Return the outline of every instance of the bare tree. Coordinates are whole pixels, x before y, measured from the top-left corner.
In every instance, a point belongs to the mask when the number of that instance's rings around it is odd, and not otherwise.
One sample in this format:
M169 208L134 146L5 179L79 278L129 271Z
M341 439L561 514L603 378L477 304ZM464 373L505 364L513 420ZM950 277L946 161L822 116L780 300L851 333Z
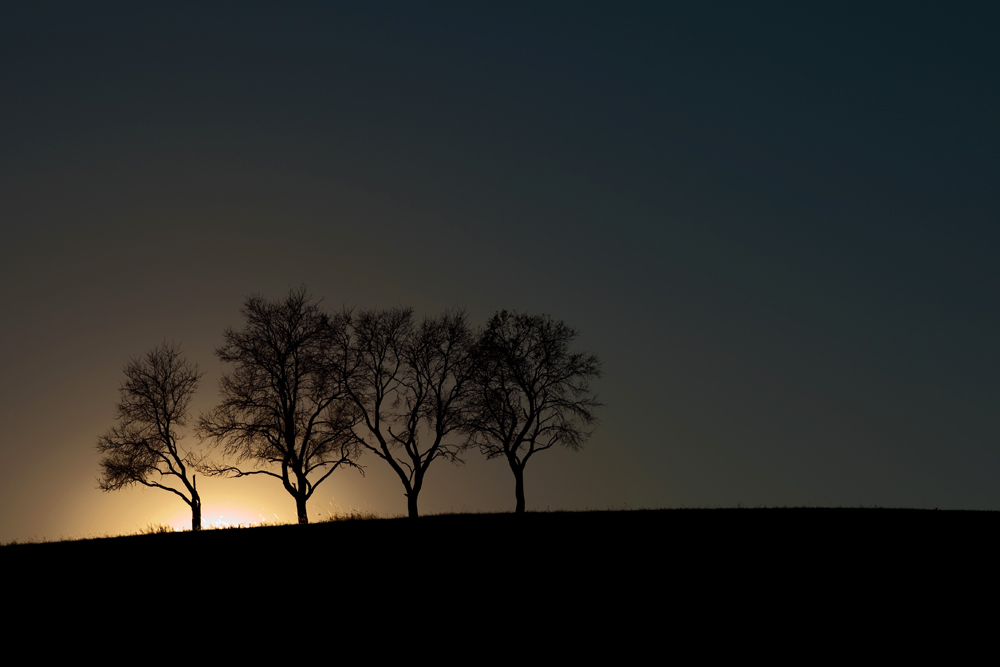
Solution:
M99 487L102 491L116 491L136 484L165 490L178 495L192 510L192 530L201 530L201 500L197 490L194 472L201 459L191 452L180 449L177 428L186 426L190 401L202 376L196 366L183 359L178 345L165 343L150 351L141 359L132 358L124 368L125 379L120 388L120 398L117 408L117 424L98 439L97 449L103 454Z
M415 326L411 309L398 309L345 313L344 318L351 321L351 329L345 329L339 345L338 363L344 370L347 391L357 411L361 444L369 451L388 463L404 485L409 517L418 517L418 498L431 462L441 458L458 463L465 439L460 433L464 412L463 405L470 369L472 337L464 311L451 311L436 319L425 319L420 326Z
M597 424L595 412L601 405L591 393L590 380L601 376L600 362L596 355L570 351L570 345L579 333L560 321L554 321L546 315L537 316L501 311L493 316L477 344L475 368L468 407L469 411L465 428L471 441L489 458L505 457L515 477L516 513L525 512L524 469L531 456L559 444L577 452L592 431L587 428Z
M221 404L199 420L200 436L214 439L238 465L216 465L204 468L206 474L242 477L259 474L278 478L295 501L299 524L308 523L306 505L316 488L341 466L357 468L358 445L352 431L355 420L352 404L344 401L344 382L332 356L336 328L344 323L333 321L307 297L305 287L291 291L283 301L271 302L256 294L248 298L241 312L247 320L243 330L226 330L224 346L215 351L221 361L236 365L220 382ZM238 466L245 461L255 468L248 471Z

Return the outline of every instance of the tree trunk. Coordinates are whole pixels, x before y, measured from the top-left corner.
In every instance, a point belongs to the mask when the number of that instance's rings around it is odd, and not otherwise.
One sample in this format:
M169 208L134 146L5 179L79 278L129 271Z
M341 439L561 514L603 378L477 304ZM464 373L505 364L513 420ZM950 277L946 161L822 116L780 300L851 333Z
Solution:
M196 484L196 475L192 475L192 484L191 489L192 499L191 503L192 515L192 531L201 531L201 504L200 497L197 491Z
M302 495L296 495L296 503L298 518L298 524L309 524L306 508L306 498Z
M525 504L523 472L523 468L518 466L512 466L515 478L515 485L516 505L515 514L523 514L525 511Z
M413 519L418 518L417 499L418 496L416 491L410 490L407 494L408 518Z

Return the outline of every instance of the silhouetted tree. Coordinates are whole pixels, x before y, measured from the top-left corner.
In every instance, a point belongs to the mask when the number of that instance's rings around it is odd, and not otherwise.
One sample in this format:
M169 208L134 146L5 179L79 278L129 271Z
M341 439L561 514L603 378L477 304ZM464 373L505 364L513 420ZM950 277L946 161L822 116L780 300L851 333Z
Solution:
M165 343L150 351L141 359L132 358L124 368L125 379L120 388L120 398L117 408L117 424L98 439L97 449L103 454L99 487L102 491L114 491L136 484L166 490L182 498L192 510L192 530L201 530L201 502L193 472L200 462L200 458L179 448L177 428L187 425L189 403L201 376L196 366L182 359L179 345Z
M344 323L332 320L308 299L304 287L290 292L282 302L269 302L257 294L248 298L242 311L247 323L242 330L226 329L224 346L215 351L221 361L236 365L220 382L221 404L199 420L199 433L221 445L225 454L236 458L237 466L217 465L204 468L207 474L239 477L260 474L280 479L286 491L295 499L299 524L309 523L305 505L317 487L342 465L361 469L356 462L358 447L352 428L355 421L352 403L344 401L344 381L333 360L334 329ZM237 465L246 461L257 469L245 470Z
M342 330L338 362L346 378L346 389L356 409L359 421L357 430L361 444L369 451L388 463L404 485L409 517L418 517L418 497L430 464L441 457L457 463L465 440L460 431L463 421L463 402L470 370L472 336L464 311L451 311L415 327L411 309L397 309L346 313L343 317L351 322L350 328Z
M465 429L470 439L489 458L505 457L515 477L516 513L525 512L524 467L533 455L558 444L578 451L591 432L586 428L596 424L595 410L601 405L591 393L589 381L601 376L600 363L596 355L570 351L570 344L579 334L568 326L545 315L535 316L501 311L492 317L477 344Z

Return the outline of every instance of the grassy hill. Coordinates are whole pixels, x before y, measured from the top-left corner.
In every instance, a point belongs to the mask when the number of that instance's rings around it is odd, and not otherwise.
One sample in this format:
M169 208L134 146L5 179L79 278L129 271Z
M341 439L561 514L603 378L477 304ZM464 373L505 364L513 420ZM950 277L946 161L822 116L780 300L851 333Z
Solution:
M890 627L908 627L910 648L924 641L919 630L962 621L993 581L997 512L878 509L781 508L777 509L716 509L444 515L407 519L360 519L311 524L167 533L48 543L8 545L0 548L0 564L7 575L7 606L20 610L23 625L52 618L96 616L106 628L130 637L156 632L176 637L186 618L197 619L193 632L230 639L246 657L255 657L264 645L287 637L308 639L306 655L327 655L327 637L347 638L368 656L414 647L436 656L481 659L516 653L590 659L603 653L628 662L642 660L653 652L691 656L802 655L802 650L857 653L876 644L895 651L898 637Z
M250 553L260 560L277 562L303 554L334 554L350 548L355 563L365 563L370 567L401 567L409 558L458 560L489 569L485 563L494 562L499 569L531 569L529 563L554 562L564 571L586 571L593 577L610 576L601 567L655 568L656 563L675 562L696 570L713 564L735 567L756 566L770 570L793 569L806 562L829 563L893 557L919 559L931 556L990 547L1000 520L999 512L856 508L757 508L753 509L688 509L564 512L530 512L520 516L509 514L452 514L421 517L414 521L403 518L347 519L303 526L287 525L161 533L70 541L17 544L0 547L0 559L27 567L41 567L52 563L85 561L119 567L150 561L244 561Z

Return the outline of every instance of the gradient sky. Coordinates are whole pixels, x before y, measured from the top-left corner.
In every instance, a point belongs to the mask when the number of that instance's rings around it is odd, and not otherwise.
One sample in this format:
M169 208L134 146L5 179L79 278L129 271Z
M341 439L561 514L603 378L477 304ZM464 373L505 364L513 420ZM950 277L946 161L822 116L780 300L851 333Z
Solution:
M498 308L548 313L580 330L579 346L604 360L602 424L582 453L544 452L527 466L528 509L766 505L883 506L1000 509L1000 163L1000 21L984 3L765 3L636 4L439 3L164 3L156 9L130 3L5 3L0 13L0 311L0 541L129 532L149 523L188 524L187 506L160 490L98 492L96 438L112 425L123 364L164 340L177 341L206 374L194 404L197 413L214 405L222 367L212 355L250 292L278 298L302 283L332 308L411 306L422 316L464 305L478 325ZM420 498L422 512L513 509L513 477L505 464L470 452L463 468L435 462ZM274 479L200 480L206 523L294 519L294 503ZM392 516L406 511L402 487L385 464L368 456L366 477L338 470L309 502L311 515L360 507Z

